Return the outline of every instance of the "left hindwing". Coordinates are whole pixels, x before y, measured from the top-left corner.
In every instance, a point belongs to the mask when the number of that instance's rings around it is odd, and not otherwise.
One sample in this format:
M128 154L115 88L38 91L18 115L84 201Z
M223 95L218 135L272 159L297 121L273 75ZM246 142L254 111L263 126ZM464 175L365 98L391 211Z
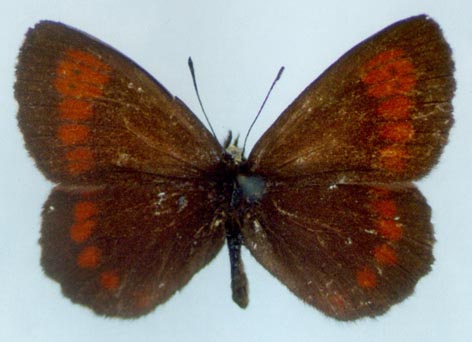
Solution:
M379 315L409 295L420 278L428 272L433 261L432 248L434 240L430 217L430 209L421 193L411 185L397 186L340 185L336 186L287 183L275 185L269 182L263 199L246 214L243 230L245 244L258 261L302 300L316 307L326 314L341 320L349 320L367 316Z
M210 262L224 243L224 230L215 223L215 213L220 205L211 184L192 180L162 181L141 175L140 180L130 178L125 182L94 187L55 187L44 206L40 244L42 248L41 263L46 274L60 283L64 294L73 301L89 307L102 316L135 317L148 313L159 304L164 302L191 279L193 275Z

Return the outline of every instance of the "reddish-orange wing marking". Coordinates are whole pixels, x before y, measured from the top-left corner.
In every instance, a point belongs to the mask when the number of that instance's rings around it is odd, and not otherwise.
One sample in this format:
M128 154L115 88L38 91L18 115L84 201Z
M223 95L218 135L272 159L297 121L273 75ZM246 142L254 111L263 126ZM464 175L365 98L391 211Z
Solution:
M450 50L435 22L423 15L396 23L355 47L329 68L296 99L257 143L246 162L225 151L187 108L134 63L101 42L59 23L42 22L29 32L20 53L15 90L20 107L18 118L29 151L46 177L58 183L44 206L41 244L43 248L42 264L47 274L59 282L65 295L103 315L135 317L148 312L171 296L218 252L226 235L230 254L233 298L242 308L248 304L247 282L240 256L240 244L246 245L257 260L303 300L340 321L379 315L412 293L417 281L430 270L434 239L427 202L411 182L426 174L437 161L452 125L453 67Z
M218 202L209 200L217 192L211 183L180 180L163 182L147 175L140 175L135 179L129 177L126 183L108 184L93 188L71 188L59 186L55 189L45 204L43 212L43 228L40 242L43 248L42 264L47 274L61 283L64 293L74 301L91 307L98 313L112 316L133 317L145 314L164 301L189 281L192 275L212 259L222 246L224 239L224 229L213 222Z
M448 132L453 122L451 100L455 87L450 49L445 41L437 24L426 16L419 16L396 23L363 42L344 55L307 88L285 111L256 144L249 158L253 172L274 177L320 177L338 182L371 182L410 181L425 175L437 161L443 147L447 141Z
M59 23L42 22L28 32L19 57L15 90L20 107L18 118L20 127L24 135L27 147L43 172L54 182L80 184L101 183L105 180L119 179L126 170L146 172L168 177L199 177L213 170L219 161L221 149L218 143L181 101L171 95L150 76L121 54L87 35ZM195 146L203 147L196 151Z
M252 254L270 271L293 291L300 298L331 316L344 320L378 315L384 312L392 305L409 295L420 277L429 271L433 259L432 248L434 240L430 220L430 210L425 200L414 187L403 186L339 184L331 187L324 184L301 184L294 179L281 185L269 184L267 192L259 205L247 217L247 222L243 232ZM293 199L302 198L302 202Z
M44 205L41 243L43 268L48 275L61 283L64 294L74 301L88 306L101 314L124 317L134 317L148 312L167 299L190 280L193 274L211 260L224 243L224 229L218 228L216 212L222 203L211 175L216 171L222 148L192 113L153 79L128 59L95 39L59 23L42 22L28 32L19 57L15 90L20 107L18 118L28 149L45 175L59 184Z
M248 247L256 258L300 298L331 316L344 320L381 314L412 293L417 281L428 272L433 261L432 249L434 240L428 205L417 189L409 182L426 174L437 162L453 122L451 101L455 87L450 49L445 41L437 24L424 15L396 23L356 46L342 57L306 89L286 110L257 143L248 160L250 171L268 178L265 195L260 202L248 211L243 231Z

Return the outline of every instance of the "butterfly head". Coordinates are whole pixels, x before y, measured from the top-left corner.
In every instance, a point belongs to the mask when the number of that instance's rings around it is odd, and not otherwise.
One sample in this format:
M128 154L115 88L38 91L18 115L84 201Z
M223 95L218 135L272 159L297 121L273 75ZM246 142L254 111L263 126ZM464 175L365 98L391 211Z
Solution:
M232 137L232 133L233 132L229 131L228 135L223 144L223 147L226 153L234 163L236 165L240 165L245 159L243 155L243 149L239 147L238 148L239 134L233 141Z
M231 144L225 149L226 153L230 155L236 165L239 165L244 159L242 152L243 152L241 148L234 144Z

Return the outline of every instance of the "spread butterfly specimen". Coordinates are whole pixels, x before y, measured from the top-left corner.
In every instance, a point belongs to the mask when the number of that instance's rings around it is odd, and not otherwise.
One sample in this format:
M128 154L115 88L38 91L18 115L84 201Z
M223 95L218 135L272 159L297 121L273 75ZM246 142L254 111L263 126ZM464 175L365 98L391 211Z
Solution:
M43 207L40 244L42 248L41 263L46 274L59 283L65 296L103 315L130 318L146 314L171 297L216 256L226 240L230 257L233 299L240 307L248 306L248 284L240 254L241 245L247 247L256 260L302 300L339 321L380 315L412 293L416 284L432 268L434 240L430 209L425 199L412 182L426 175L437 162L453 122L451 101L455 87L451 52L437 24L424 14L395 23L351 49L305 89L262 136L247 158L236 156L228 146L223 146L184 104L135 63L99 40L61 23L42 21L28 31L19 55L15 93L19 106L18 120L27 149L44 175L56 185Z

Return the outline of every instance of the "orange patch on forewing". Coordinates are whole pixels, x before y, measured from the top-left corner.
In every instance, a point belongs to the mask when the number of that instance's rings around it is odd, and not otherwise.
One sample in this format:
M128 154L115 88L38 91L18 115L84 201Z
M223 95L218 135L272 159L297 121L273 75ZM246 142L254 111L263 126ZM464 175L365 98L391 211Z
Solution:
M416 81L415 69L410 59L404 56L404 51L400 49L392 49L381 53L371 59L364 67L361 77L362 81L368 85L367 92L372 96L378 98L387 97L400 94L408 94L414 88Z
M71 175L78 175L87 171L91 169L93 165L93 154L90 148L86 147L78 147L74 149L67 152L65 156L68 163L67 165L68 171Z
M377 283L377 276L374 272L373 270L368 267L366 267L356 272L356 280L358 284L360 287L368 289L376 287Z
M366 91L371 96L379 99L376 112L379 116L388 121L380 124L374 132L387 143L393 144L379 150L378 159L373 162L373 166L392 172L404 172L407 166L409 155L404 144L413 139L415 131L412 123L404 120L409 119L414 103L411 98L417 79L416 71L411 59L407 56L405 51L399 48L393 48L376 55L363 65L360 74L361 80L367 87Z
M74 242L79 243L86 241L91 235L97 223L93 220L87 220L85 221L77 222L72 225L70 229L69 234L71 238Z
M120 284L120 278L117 272L113 270L107 270L109 271L105 271L100 274L100 283L103 288L110 290L114 290L118 288Z
M376 222L376 226L378 231L380 235L389 240L393 242L397 242L398 241L402 238L403 234L403 227L400 223L393 220L380 220Z
M380 150L379 153L380 166L384 169L394 172L401 172L405 170L409 156L405 148L398 146L389 146Z
M65 145L73 145L85 142L88 138L90 133L90 128L84 125L72 124L63 124L58 127L57 132L57 136L61 142Z
M106 84L108 83L110 76L111 68L99 58L91 53L77 49L69 49L64 54L57 64L54 82L54 85L57 91L63 98L58 104L58 112L61 119L69 121L57 127L57 138L65 145L73 145L86 144L90 138L91 131L89 126L83 124L75 123L73 121L84 121L90 119L93 115L93 99L102 95ZM75 176L79 175L92 169L94 163L92 150L88 147L78 147L66 152L64 156L66 160L65 169L70 175Z
M410 114L411 109L413 106L413 102L408 97L404 96L393 96L381 102L377 108L377 113L387 120L400 120L408 118Z
M94 246L88 246L83 249L82 250L77 257L76 261L77 265L81 268L93 268L97 267L100 262L101 254L101 250L98 248Z
M75 204L74 209L74 218L76 222L84 221L97 214L98 213L98 209L96 203L91 201L80 201Z
M364 67L367 71L380 68L384 65L390 62L402 57L404 55L404 51L401 49L389 49L389 50L379 53L367 62Z
M69 49L67 52L67 57L71 59L75 63L85 65L92 69L99 71L105 72L109 72L109 66L104 63L99 59L95 56L89 52L81 50L75 49Z
M380 126L379 134L381 138L394 142L400 143L404 143L411 140L414 134L414 130L413 125L409 122L391 122L384 124L381 128Z
M102 95L104 86L108 82L109 78L108 73L110 72L110 68L91 53L73 49L69 49L58 63L56 70L55 88L62 96L70 96L80 98L94 98Z
M380 245L375 247L374 252L374 257L377 262L381 264L390 265L396 265L398 261L395 250L393 248L386 244L382 244Z
M394 95L402 94L406 94L410 92L414 87L417 79L413 76L407 75L405 76L397 76L397 77L381 83L374 84L369 87L368 92L371 96L376 97L386 97Z
M58 108L61 119L78 120L76 121L89 119L93 114L92 103L88 101L75 99L76 98L67 97L62 100L59 104Z

